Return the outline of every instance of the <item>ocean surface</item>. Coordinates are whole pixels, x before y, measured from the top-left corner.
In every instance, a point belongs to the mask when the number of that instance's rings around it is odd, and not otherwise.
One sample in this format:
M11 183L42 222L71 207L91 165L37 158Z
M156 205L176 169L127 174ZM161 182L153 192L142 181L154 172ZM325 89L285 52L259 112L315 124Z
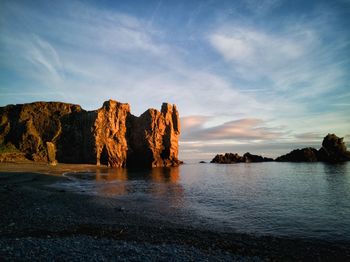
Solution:
M53 186L84 194L103 196L103 198L95 198L103 205L109 205L113 208L124 208L129 211L140 212L142 215L165 220L174 223L225 232L235 232L259 235L268 235L308 239L320 239L332 241L350 240L350 163L332 165L321 163L282 163L269 162L265 163L244 163L228 165L218 164L187 164L174 168L155 168L151 170L141 170L109 169L107 173L95 172L64 173L70 181L57 183Z

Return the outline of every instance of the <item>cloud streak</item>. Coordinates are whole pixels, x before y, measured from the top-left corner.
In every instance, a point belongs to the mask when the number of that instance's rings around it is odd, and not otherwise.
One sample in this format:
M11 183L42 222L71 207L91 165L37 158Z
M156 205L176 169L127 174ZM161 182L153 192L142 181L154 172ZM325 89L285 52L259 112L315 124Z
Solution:
M228 140L237 141L249 141L274 140L282 137L284 133L276 128L271 128L267 127L267 123L261 119L255 119L251 118L241 119L230 121L216 126L204 128L204 124L208 121L208 117L202 116L192 116L182 119L182 124L184 127L182 138L183 140L198 141Z

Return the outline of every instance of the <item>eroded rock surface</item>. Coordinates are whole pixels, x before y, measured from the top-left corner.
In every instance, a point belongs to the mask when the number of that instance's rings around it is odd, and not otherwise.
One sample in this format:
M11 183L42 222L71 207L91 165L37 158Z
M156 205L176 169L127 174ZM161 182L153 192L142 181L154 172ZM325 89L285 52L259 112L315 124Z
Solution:
M67 163L80 163L103 164L115 167L136 166L146 166L150 167L165 166L175 166L179 164L178 155L178 141L180 133L179 115L175 105L164 103L161 110L149 109L139 117L133 116L130 112L130 105L110 100L105 102L100 109L93 111L86 111L77 105L54 102L41 102L19 105L11 105L0 108L0 145L5 148L13 147L20 152L24 153L26 158L35 161L47 161L53 164L57 161Z
M128 135L129 144L128 159L127 166L134 166L138 163L140 165L148 165L150 162L152 167L163 166L176 166L180 164L178 157L178 141L180 133L180 125L178 112L175 105L172 105L167 103L163 103L161 111L154 109L149 109L139 117L132 116L129 122L131 131Z
M111 166L122 167L126 166L128 146L126 136L126 123L127 119L130 114L130 105L119 103L115 101L109 101L104 103L103 107L97 111L97 116L93 128L93 132L95 140L96 156L98 166L102 160L102 164L107 164Z
M54 102L37 102L33 103L20 105L10 105L0 108L0 145L7 147L13 147L25 154L25 157L34 161L47 161L48 157L48 154L46 142L51 142L55 143L62 132L62 127L60 119L65 116L74 112L78 112L82 110L80 106L71 104Z

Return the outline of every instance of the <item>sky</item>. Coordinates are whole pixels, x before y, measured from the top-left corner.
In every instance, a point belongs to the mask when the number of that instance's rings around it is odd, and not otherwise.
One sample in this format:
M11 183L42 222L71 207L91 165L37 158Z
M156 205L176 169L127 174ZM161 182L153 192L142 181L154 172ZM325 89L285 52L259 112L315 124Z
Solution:
M102 106L103 101L110 99L130 103L133 115L139 115L148 108L159 108L163 102L176 103L181 119L180 158L210 160L216 153L235 152L242 154L248 152L273 157L286 153L296 148L311 146L319 148L323 137L329 133L334 133L350 142L350 0L316 1L261 0L229 1L212 0L204 1L105 1L14 1L0 0L0 106L37 101L60 101L80 104L85 110L93 110Z

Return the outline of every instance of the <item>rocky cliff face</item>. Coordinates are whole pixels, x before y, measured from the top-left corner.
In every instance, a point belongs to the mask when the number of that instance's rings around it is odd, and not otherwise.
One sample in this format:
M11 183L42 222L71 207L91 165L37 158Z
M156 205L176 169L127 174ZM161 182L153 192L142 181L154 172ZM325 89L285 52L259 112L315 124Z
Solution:
M179 164L178 155L178 142L180 131L180 125L178 112L175 105L171 105L163 102L161 112L154 109L149 109L139 117L131 117L129 130L131 130L128 137L129 142L128 165L133 166L139 163L145 164L150 163L152 167L161 166L175 166Z
M97 111L97 116L93 126L93 135L95 139L96 157L98 166L102 161L102 164L108 164L109 166L126 167L128 145L126 135L126 123L130 113L130 105L119 103L115 101L109 101L104 103L103 107Z
M69 114L82 111L81 106L63 103L41 102L36 102L34 103L19 105L11 105L0 108L0 144L6 147L14 147L19 151L25 154L25 157L34 161L46 161L48 158L48 152L46 142L51 142L55 143L62 132L62 124L60 119Z
M48 103L42 102L20 105L11 105L0 108L0 144L4 147L14 147L20 152L24 152L27 158L34 161L48 161L53 164L57 162L74 163L90 163L103 164L115 167L136 166L147 166L151 167L164 166L175 166L179 164L178 155L178 140L180 132L179 117L176 106L164 103L161 110L149 109L139 117L133 116L130 112L130 105L110 100L105 102L100 109L93 111L86 111L77 105L52 102Z

